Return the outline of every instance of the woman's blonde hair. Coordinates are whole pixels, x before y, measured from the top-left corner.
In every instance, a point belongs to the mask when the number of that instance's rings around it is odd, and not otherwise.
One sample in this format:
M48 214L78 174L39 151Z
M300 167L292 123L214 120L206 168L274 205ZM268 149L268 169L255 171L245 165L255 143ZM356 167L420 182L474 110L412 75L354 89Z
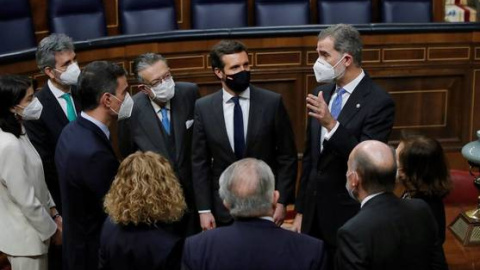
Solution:
M157 221L170 223L179 220L183 215L186 208L186 203L184 198L182 189L167 159L153 152L137 152L127 157L121 164L117 174L108 193L105 198L104 205L106 213L110 215L111 219L116 223L127 225L132 223L136 225L140 223L152 224Z

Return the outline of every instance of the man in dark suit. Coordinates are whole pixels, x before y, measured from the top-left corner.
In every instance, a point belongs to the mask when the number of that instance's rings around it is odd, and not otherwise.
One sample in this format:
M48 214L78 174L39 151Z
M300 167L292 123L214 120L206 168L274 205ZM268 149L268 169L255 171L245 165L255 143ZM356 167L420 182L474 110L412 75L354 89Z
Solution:
M356 146L351 153L348 161L348 165L346 189L350 196L361 203L361 211L338 230L338 250L336 260L336 268L340 270L345 269L410 269L414 270L433 269L448 269L442 249L442 243L437 233L438 229L436 222L427 204L420 199L404 200L397 197L392 193L395 185L396 167L394 150L382 142L376 141L364 141Z
M295 233L276 226L272 219L280 193L274 189L275 183L274 176L269 166L263 161L251 158L246 158L232 164L221 174L219 193L226 207L235 219L232 225L218 228L187 238L184 248L182 263L183 268L199 270L204 269L294 269L324 269L325 261L323 242L310 236Z
M223 170L237 160L247 157L254 157L265 161L273 170L276 176L276 187L280 192L280 199L274 214L275 224L281 225L285 217L287 204L293 202L294 191L297 168L297 155L292 128L281 95L250 85L250 66L246 47L240 42L228 40L223 40L213 47L210 56L213 71L222 84L222 89L197 101L195 107L195 122L193 134L193 180L197 205L200 215L200 221L202 229L211 229L219 225L225 225L232 222L232 218L218 196L218 179Z
M80 70L76 61L76 56L72 39L64 34L53 34L41 40L37 49L36 56L37 65L42 72L49 77L46 85L36 95L44 108L39 120L25 122L25 128L32 143L41 157L44 169L45 177L48 188L56 204L58 212L62 213L62 206L57 172L54 157L56 145L61 132L67 124L75 119L80 111L80 102L77 95L76 86Z
M336 241L335 236L338 228L359 211L359 204L349 197L345 189L347 162L349 153L359 142L369 139L374 139L386 142L393 126L394 116L394 104L388 93L374 83L361 67L362 45L359 32L351 26L340 24L325 29L319 35L317 46L319 57L314 67L315 76L318 82L334 81L334 83L325 84L315 89L314 94L309 94L307 98L307 106L310 116L307 127L307 135L298 197L296 201L296 210L298 214L295 218L293 229L323 239L326 243L331 259L335 253Z
M133 105L133 101L127 92L128 85L124 69L113 63L98 60L87 65L79 77L79 92L82 104L83 110L76 120L65 127L60 136L55 153L55 160L59 175L59 179L64 210L64 220L63 243L64 265L66 269L97 269L100 231L106 216L103 210L103 198L109 189L118 168L119 164L111 145L109 127L113 121L130 116Z
M181 222L173 224L175 232L182 236L192 235L200 231L199 220L196 208L192 183L191 158L191 149L194 109L195 102L199 96L197 87L194 83L174 82L165 58L160 55L152 53L146 53L135 59L133 66L134 72L141 85L139 85L140 92L133 97L134 105L131 117L119 122L118 130L120 151L124 157L138 150L143 151L152 151L160 154L169 160L182 186L188 209Z
M76 56L72 39L64 34L53 34L41 40L38 46L36 54L37 67L49 78L46 85L35 95L43 106L42 114L38 120L24 122L27 133L31 141L41 158L45 176L45 181L59 213L63 213L57 170L55 164L55 150L58 139L62 130L69 122L74 120L79 113L81 108L76 89L77 80L80 73L79 67L76 61ZM60 246L50 245L48 254L50 270L58 269L62 269L62 255ZM62 216L57 216L58 226L62 231Z

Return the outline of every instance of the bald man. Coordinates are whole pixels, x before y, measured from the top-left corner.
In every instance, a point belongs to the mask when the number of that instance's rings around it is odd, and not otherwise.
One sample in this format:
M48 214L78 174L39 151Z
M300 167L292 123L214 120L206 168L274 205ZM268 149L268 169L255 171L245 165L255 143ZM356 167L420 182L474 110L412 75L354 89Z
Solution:
M338 249L336 259L336 269L411 269L448 269L437 232L437 226L427 204L419 199L401 200L392 193L395 183L396 166L394 150L382 142L369 140L358 144L349 155L346 188L351 197L361 203L361 211L341 227L337 234Z
M212 270L217 269L291 269L325 269L325 263L323 242L313 237L289 231L275 225L273 217L276 205L280 195L278 191L274 190L275 182L273 173L269 166L263 161L251 158L247 158L233 163L220 175L219 194L230 214L235 220L232 225L209 230L197 235L187 238L184 249L182 265L182 269L193 269L197 270L206 269Z

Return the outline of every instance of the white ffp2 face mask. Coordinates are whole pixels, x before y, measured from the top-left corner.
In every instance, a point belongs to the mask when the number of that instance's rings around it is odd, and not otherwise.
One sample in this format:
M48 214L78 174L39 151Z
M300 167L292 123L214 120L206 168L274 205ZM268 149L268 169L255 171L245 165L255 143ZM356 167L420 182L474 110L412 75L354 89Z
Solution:
M133 110L134 102L132 98L129 93L127 93L122 103L118 112L117 112L111 108L110 109L118 115L118 121L129 118L131 115ZM111 95L116 99L120 101L115 95Z
M317 82L331 82L340 77L344 75L345 69L345 65L340 71L336 71L335 69L340 62L345 58L345 54L334 66L331 65L321 57L318 58L313 67L314 72Z
M21 107L23 106L17 105L17 106L23 109L22 113L19 113L23 120L37 120L40 118L43 108L43 106L36 96L26 107Z
M79 74L80 76L81 71L77 63L75 62L71 64L70 64L65 71L61 73L60 78L59 78L61 83L65 85L77 85Z
M155 87L152 87L151 89L154 95L154 100L157 100L164 103L167 102L174 97L175 91L174 92L175 86L174 79L171 77L162 82L161 84Z

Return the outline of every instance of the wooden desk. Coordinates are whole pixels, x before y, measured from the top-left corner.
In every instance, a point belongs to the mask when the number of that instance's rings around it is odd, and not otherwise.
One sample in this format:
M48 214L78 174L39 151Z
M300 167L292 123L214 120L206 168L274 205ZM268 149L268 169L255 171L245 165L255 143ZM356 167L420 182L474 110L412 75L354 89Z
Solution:
M473 209L475 205L468 206L462 205L446 205L446 217L447 225L446 236L446 240L444 244L444 249L447 260L450 270L480 270L480 246L474 246L464 247L461 243L448 228L451 222L463 211Z

